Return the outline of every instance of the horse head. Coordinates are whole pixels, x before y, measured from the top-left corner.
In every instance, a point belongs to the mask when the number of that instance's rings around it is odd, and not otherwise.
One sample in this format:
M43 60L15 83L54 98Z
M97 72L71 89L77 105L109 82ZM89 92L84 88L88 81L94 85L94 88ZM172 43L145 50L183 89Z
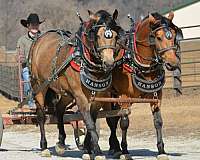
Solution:
M123 30L120 26L117 25L116 20L118 15L118 11L116 9L113 14L114 15L110 15L107 11L103 10L100 10L95 13L92 13L94 12L88 10L89 15L90 19L89 23L86 28L87 42L91 52L90 53L92 57L94 63L100 64L104 71L108 71L112 69L114 65L116 55L115 55L117 48L117 42Z
M146 38L149 43L149 46L153 52L152 51L154 58L152 59L158 62L165 63L166 66L168 70L173 70L177 68L178 64L178 59L176 55L176 52L179 45L178 39L182 38L182 33L180 29L172 23L172 20L174 16L174 12L170 12L167 18L157 13L149 14L149 16L142 22L138 31L137 40L140 43L144 43L144 41L140 40ZM141 28L143 27L144 29Z

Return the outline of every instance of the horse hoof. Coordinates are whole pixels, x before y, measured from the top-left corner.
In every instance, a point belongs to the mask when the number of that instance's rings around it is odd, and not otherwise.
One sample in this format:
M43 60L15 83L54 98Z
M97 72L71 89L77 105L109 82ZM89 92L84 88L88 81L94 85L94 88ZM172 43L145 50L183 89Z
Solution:
M104 156L95 156L95 159L93 160L106 160L106 157Z
M80 135L79 138L79 142L82 144L84 144L85 136L86 135Z
M58 144L60 143L56 143L55 150L58 155L63 155L65 152L65 146L63 145Z
M169 160L168 156L166 154L162 154L157 156L157 160Z
M82 157L83 160L93 160L95 158L90 154L83 154Z
M133 160L133 158L128 154L124 154L120 155L120 160Z
M51 154L49 150L48 149L44 149L46 150L41 151L41 156L44 157L51 157Z
M116 152L115 152L112 154L114 159L120 159L120 157L122 154L122 152L120 151Z

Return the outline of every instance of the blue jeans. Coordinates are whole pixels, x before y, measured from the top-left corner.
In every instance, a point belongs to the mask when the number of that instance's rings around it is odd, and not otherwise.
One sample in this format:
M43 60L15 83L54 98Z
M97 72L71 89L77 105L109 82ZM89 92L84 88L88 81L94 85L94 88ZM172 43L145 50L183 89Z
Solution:
M26 67L22 69L22 78L24 82L23 84L24 90L24 94L25 96L29 96L28 104L30 107L34 106L34 103L32 94L32 90L30 82L30 78L29 71L28 67Z

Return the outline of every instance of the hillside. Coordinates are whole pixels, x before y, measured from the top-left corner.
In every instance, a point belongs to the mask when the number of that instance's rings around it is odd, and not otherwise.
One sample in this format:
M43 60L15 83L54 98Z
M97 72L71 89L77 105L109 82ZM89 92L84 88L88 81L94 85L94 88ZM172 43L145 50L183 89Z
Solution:
M158 12L162 13L182 5L190 3L196 0L175 0L177 1L167 0L163 1L159 0L139 0L141 1L133 0L78 0L18 0L0 0L0 46L6 46L7 50L15 49L17 39L27 31L20 24L20 19L26 19L30 12L34 12L38 13L42 19L46 19L45 23L41 25L41 30L47 30L53 28L60 28L68 30L74 32L78 29L79 21L76 15L76 11L80 12L84 20L88 19L87 10L88 8L95 12L100 9L105 9L112 13L116 7L119 11L119 19L122 26L127 30L129 22L127 18L127 14L129 13L134 16L135 19L139 19L141 15L146 15L150 12Z

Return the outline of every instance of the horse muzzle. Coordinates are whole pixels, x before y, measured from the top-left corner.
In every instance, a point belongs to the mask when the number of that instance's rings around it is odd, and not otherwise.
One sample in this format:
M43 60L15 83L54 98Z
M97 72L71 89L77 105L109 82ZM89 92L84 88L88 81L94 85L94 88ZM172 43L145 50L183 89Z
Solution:
M165 66L168 71L173 71L177 69L178 69L178 65L173 65L169 63L165 63Z
M109 64L109 63L104 62L102 66L103 66L104 73L105 72L110 72L114 67L114 63Z

